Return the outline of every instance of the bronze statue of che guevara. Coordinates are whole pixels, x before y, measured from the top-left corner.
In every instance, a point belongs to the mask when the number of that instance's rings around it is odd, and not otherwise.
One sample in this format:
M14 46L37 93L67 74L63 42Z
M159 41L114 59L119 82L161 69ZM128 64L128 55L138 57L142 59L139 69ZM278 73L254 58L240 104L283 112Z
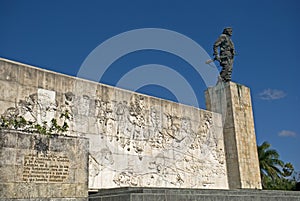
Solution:
M222 68L220 75L222 81L225 82L231 81L231 78L233 63L235 52L234 44L233 43L231 39L232 33L232 28L230 27L226 27L228 28L224 28L223 32L219 37L214 44L213 49L214 60L220 61L219 62Z

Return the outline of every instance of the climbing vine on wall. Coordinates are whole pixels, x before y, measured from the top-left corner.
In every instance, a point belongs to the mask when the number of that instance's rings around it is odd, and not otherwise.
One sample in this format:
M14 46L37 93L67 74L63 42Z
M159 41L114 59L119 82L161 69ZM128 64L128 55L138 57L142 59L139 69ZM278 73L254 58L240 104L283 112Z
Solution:
M57 119L53 118L49 123L45 121L40 124L36 122L28 121L22 116L16 116L6 117L2 115L0 119L0 129L12 129L24 131L28 132L37 133L48 135L55 134L63 134L68 131L69 126L67 122L70 118L70 114L68 110L65 110L59 117L60 121L64 121L61 125L59 124Z

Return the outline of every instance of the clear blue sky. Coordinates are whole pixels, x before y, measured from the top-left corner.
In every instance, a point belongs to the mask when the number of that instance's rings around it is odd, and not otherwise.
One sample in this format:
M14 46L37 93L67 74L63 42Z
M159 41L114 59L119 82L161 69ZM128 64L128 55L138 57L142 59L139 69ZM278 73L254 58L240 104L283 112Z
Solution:
M300 1L294 0L266 0L262 1L254 0L201 1L197 0L183 1L165 1L159 0L145 1L139 0L121 1L86 1L82 4L75 1L0 1L0 57L25 63L66 74L75 76L84 60L94 48L109 38L126 31L142 28L161 28L175 31L185 35L200 44L212 56L212 45L225 26L233 26L233 39L238 54L234 64L233 81L243 84L251 88L257 139L259 144L266 140L280 153L281 159L287 162L292 162L298 171L300 170L300 159L299 155L300 147L300 82L299 78L300 70L299 60L300 34ZM203 91L206 87L201 79L194 72L188 64L174 55L158 51L145 51L130 53L113 63L101 81L113 85L127 72L132 68L150 63L162 64L173 68L188 79L191 84L198 93L201 108L205 108ZM175 100L174 95L167 89L160 86L145 86L138 91L167 99Z

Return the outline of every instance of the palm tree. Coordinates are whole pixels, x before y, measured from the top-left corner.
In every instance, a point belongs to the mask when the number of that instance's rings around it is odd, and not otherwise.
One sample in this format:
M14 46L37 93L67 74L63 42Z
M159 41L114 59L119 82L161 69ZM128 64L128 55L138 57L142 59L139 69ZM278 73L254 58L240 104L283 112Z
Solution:
M281 176L285 176L281 170L284 166L284 162L279 159L279 155L277 151L273 149L269 149L271 145L267 142L263 142L263 144L259 146L258 147L258 154L259 160L260 170L262 181L263 188L267 188L267 183L269 183L270 179L274 181L275 180L281 178Z

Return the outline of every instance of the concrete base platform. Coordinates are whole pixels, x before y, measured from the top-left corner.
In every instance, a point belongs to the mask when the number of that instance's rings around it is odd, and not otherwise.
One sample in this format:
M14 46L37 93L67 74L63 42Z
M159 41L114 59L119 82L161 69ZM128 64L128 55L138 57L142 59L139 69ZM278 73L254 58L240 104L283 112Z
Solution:
M105 189L101 190L97 193L91 194L89 197L89 201L300 201L300 191L276 191L254 190L223 190L189 189L163 188L137 188L125 187L127 188Z

